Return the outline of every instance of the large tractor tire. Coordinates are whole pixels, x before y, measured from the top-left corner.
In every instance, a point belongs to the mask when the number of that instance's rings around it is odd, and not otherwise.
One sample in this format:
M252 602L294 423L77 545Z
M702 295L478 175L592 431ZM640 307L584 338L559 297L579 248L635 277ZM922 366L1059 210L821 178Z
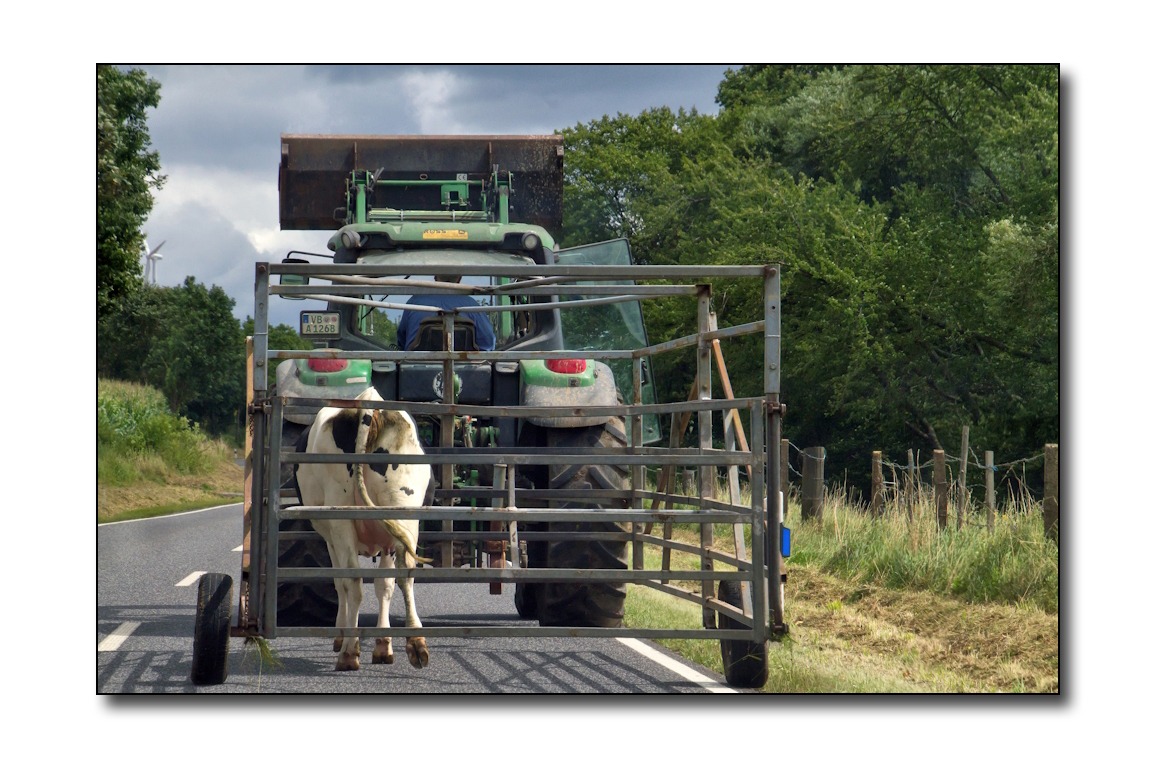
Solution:
M625 583L554 583L540 584L536 604L540 626L615 627L622 625L626 591ZM623 541L583 541L562 539L547 542L545 562L549 568L583 569L627 569L627 543ZM549 466L549 488L557 490L625 489L626 468L606 464L566 463ZM627 445L622 418L616 418L605 424L580 428L556 428L547 430L547 447L596 448L621 448ZM548 530L561 536L569 532L604 532L622 534L629 530L622 522L551 522ZM550 508L581 509L604 508L611 503L588 500L551 500Z
M282 626L334 626L337 616L337 591L332 581L319 582L284 582L279 584L277 600L277 625ZM278 566L282 568L328 568L332 566L325 541L319 538L314 540L284 540L279 544ZM309 428L286 421L283 428L282 447L293 447L299 452L305 451ZM283 464L281 472L281 489L295 489L300 503L300 493L297 487L295 464ZM280 531L313 531L310 522L303 519L281 521Z

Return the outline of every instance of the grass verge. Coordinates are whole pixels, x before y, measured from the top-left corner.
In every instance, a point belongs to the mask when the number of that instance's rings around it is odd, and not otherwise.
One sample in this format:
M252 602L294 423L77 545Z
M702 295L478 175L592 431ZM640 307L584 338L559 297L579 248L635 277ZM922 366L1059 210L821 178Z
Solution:
M762 691L774 693L858 693L1059 692L1059 656L1055 550L1035 535L1040 519L1033 508L1014 509L990 537L984 529L966 528L967 533L935 535L935 527L909 527L905 517L890 525L863 523L872 519L837 499L830 502L822 524L796 528L791 524L799 506L790 503L788 523L794 530L794 553L788 564L786 619L792 634L786 641L769 645L769 681ZM629 584L625 625L637 628L702 629L702 612L699 606L646 587ZM719 641L656 639L660 644L722 675ZM699 557L673 552L672 569L699 569ZM715 548L735 552L729 528L715 529ZM698 545L698 530L677 526L673 539ZM646 568L661 568L661 550L647 547ZM700 587L676 582L688 590Z
M243 471L235 462L236 451L222 441L210 439L185 419L170 413L161 393L154 388L118 381L98 380L97 519L100 523L167 514L239 501L241 497Z

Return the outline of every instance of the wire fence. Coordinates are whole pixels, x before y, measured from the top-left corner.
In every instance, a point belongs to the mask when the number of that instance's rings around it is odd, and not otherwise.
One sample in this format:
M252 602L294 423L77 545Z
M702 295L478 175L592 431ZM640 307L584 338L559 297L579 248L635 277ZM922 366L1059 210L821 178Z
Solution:
M998 490L1008 489L1003 504L1023 508L1030 508L1041 514L1046 532L1059 539L1059 445L1046 444L1042 453L996 464L993 451L984 451L985 463L981 464L976 451L967 444L968 429L964 427L962 443L962 457L951 456L940 450L933 451L933 460L920 464L914 451L908 450L908 462L901 463L885 458L881 451L873 451L871 466L872 485L868 507L871 512L882 516L890 505L899 513L905 512L911 520L914 504L932 499L939 527L946 528L949 521L949 503L954 503L957 529L968 525L993 529ZM828 457L823 447L801 448L785 440L798 458L817 462L804 466L804 474L789 467L799 482L803 518L823 517L823 461ZM1042 462L1044 486L1039 494L1027 485L1027 468L1038 461ZM970 467L982 475L983 483L969 483L968 474ZM931 482L925 481L924 468L933 468ZM987 514L984 524L974 521L973 517L981 513ZM790 474L786 480L785 493L790 489ZM983 500L973 496L978 491L983 492ZM953 463L958 467L954 475L950 467ZM1004 474L998 484L997 476L1002 470ZM814 502L816 496L808 493L819 493L819 502ZM983 508L974 508L982 502Z

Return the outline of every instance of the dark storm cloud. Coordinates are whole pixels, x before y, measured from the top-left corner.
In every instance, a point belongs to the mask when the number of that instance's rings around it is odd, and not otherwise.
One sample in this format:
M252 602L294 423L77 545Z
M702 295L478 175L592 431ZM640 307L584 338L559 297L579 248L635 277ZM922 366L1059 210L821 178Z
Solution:
M459 120L474 125L474 133L546 133L620 112L635 115L645 109L663 106L698 110L703 113L717 113L714 97L727 65L581 65L361 66L310 66L307 73L335 85L357 85L374 89L399 85L408 75L449 73L459 82L452 108Z
M155 146L163 146L162 160L167 163L191 163L242 170L269 171L277 164L280 133L409 134L440 126L473 133L545 133L620 112L635 115L645 109L666 105L715 113L714 96L726 66L673 65L569 66L357 66L143 66L162 86L160 107L150 116L149 125Z
M237 303L234 313L243 318L253 312L253 264L259 260L280 260L290 248L322 252L329 234L280 232L277 217L277 174L281 133L355 134L545 134L621 112L632 116L660 105L715 113L714 96L727 66L676 65L566 66L437 65L347 66L140 66L161 83L161 105L147 116L150 135L169 180L156 197L154 209L145 227L151 242L167 241L157 283L173 287L190 275L207 284L220 284ZM271 323L295 323L298 310L318 304L276 300L271 303Z

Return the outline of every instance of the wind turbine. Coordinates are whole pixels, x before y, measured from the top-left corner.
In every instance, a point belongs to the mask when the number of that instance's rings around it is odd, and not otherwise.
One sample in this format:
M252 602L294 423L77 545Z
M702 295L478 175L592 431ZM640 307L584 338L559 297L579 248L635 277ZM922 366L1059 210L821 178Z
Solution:
M142 242L142 246L144 250L146 259L144 275L145 280L149 281L151 271L151 283L156 285L156 262L164 258L158 252L165 243L164 240L154 248L150 249L146 237Z

